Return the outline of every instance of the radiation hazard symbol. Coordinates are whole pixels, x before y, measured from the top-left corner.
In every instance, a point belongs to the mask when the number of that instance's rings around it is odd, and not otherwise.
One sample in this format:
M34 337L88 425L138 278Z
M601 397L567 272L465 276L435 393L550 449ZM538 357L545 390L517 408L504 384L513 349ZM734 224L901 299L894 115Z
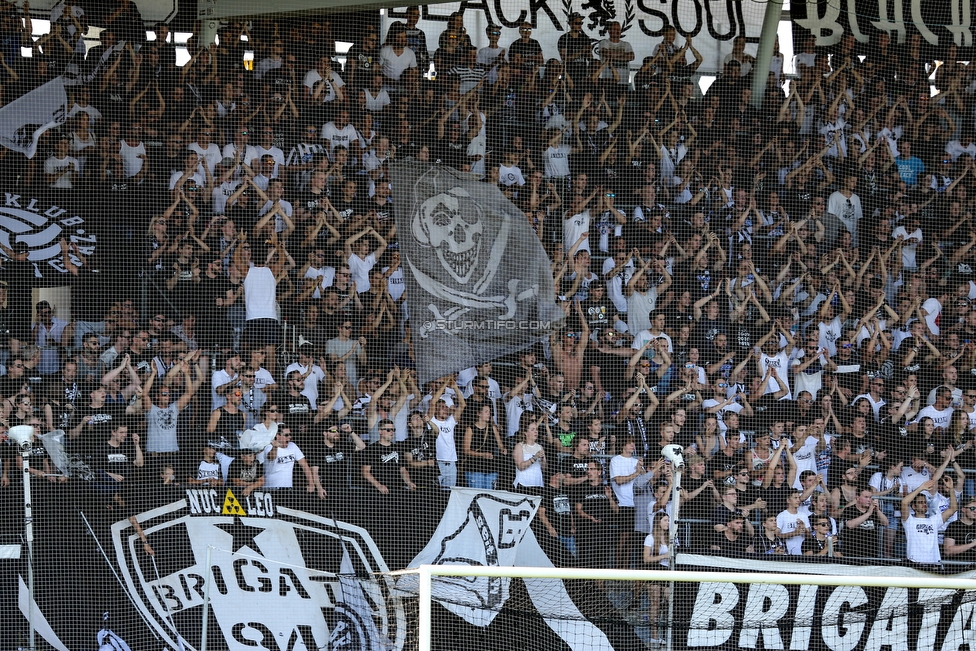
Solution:
M228 489L226 494L221 513L224 515L229 515L246 516L247 514L231 490Z

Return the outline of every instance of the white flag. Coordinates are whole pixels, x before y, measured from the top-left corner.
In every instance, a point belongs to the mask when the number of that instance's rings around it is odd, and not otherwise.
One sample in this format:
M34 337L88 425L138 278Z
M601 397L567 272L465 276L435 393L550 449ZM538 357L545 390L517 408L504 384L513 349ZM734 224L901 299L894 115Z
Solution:
M0 146L22 153L28 158L34 158L41 134L62 124L66 121L68 109L64 82L61 77L57 77L6 105L0 109Z

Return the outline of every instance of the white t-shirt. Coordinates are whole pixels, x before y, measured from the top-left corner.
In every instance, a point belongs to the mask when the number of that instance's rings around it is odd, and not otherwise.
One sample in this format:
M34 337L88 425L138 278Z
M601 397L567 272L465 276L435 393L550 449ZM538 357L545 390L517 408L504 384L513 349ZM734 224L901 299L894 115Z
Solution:
M44 163L45 173L50 174L57 174L69 167L72 171L59 177L51 186L52 188L71 189L72 187L71 179L75 172L81 169L81 165L77 159L70 156L60 159L53 156L46 159Z
M225 214L227 200L235 193L240 184L240 181L230 180L221 183L213 189L212 196L213 213L218 214Z
M531 398L529 393L521 396L508 399L505 405L507 425L506 437L511 438L515 436L520 427L520 420L523 413L527 411L531 411Z
M286 230L286 225L279 212L274 215L274 227L276 233L280 233ZM290 219L293 215L293 207L291 203L285 200L279 200L279 204L286 215ZM270 211L273 204L271 201L267 201L259 211L258 216L262 217Z
M923 241L923 233L921 228L917 228L913 232L909 233L903 224L892 230L892 238L895 239L900 235L904 240L902 250L903 266L907 268L916 268L917 264L916 257L918 245Z
M374 267L377 261L374 253L370 253L364 260L354 253L349 258L347 263L350 268L352 280L356 282L356 289L359 294L369 291L370 287L369 274L370 270Z
M316 299L322 298L320 291L334 284L335 278L335 268L328 266L320 268L316 268L309 266L304 277L311 279L321 279L312 297Z
M331 155L337 145L342 145L349 149L352 155L358 154L358 151L353 151L353 145L358 143L359 136L355 127L351 124L347 124L341 129L337 128L334 122L328 122L322 127L320 137L329 142L329 153Z
M556 147L549 147L544 153L544 160L545 178L551 178L555 177L561 178L570 176L569 156L572 149L570 145L567 144Z
M205 163L212 176L217 165L222 158L221 148L215 143L211 142L205 150L197 143L195 142L188 145L187 149L194 152L198 153L203 160L200 167L198 165L198 171L202 177L205 177L202 165Z
M525 185L525 180L519 167L515 166L510 167L503 165L499 165L499 182L507 186L517 185L521 186Z
M797 464L796 475L793 485L795 489L802 490L802 486L800 478L802 471L809 470L815 473L817 472L817 462L816 447L820 440L815 437L809 435L800 447L793 447L793 457Z
M563 232L564 250L568 251L582 234L589 233L590 229L590 225L591 215L589 210L584 210L583 212L576 214L569 218L563 220ZM588 239L583 241L576 251L585 251L589 254L591 251Z
M382 74L387 78L394 81L398 81L405 70L412 67L416 68L418 66L415 54L412 49L408 47L404 47L402 52L398 57L395 53L393 48L389 46L384 46L380 53Z
M337 97L335 88L342 88L345 84L341 77L333 69L330 73L329 79L326 81L326 85L320 96L320 102L329 102L334 101ZM324 79L314 68L306 73L303 81L303 85L310 89L313 93L317 84Z
M617 83L624 85L628 85L630 81L630 61L622 60L616 60L602 71L600 79L613 79L613 74L610 67L611 65L617 69L619 79ZM600 42L597 47L597 52L601 59L606 61L604 53L614 52L628 54L633 54L633 48L630 43L621 40L615 43L609 39L605 39Z
M922 309L926 312L925 322L932 334L936 336L940 336L940 317L943 307L937 298L928 298L922 305Z
M377 94L373 95L369 89L363 89L364 105L365 110L373 112L383 111L391 102L390 96L386 89L381 89Z
M777 526L782 534L794 532L797 528L797 521L802 521L805 526L809 529L809 518L803 513L791 514L788 510L784 510L777 515ZM796 535L785 539L784 541L787 551L791 555L802 555L801 547L805 537L804 535Z
M629 332L643 334L650 329L650 313L655 309L658 296L657 287L652 284L643 294L635 290L627 299L627 323ZM637 346L638 349L648 338L644 338ZM672 352L671 343L669 337L669 352Z
M927 468L923 468L920 472L907 465L903 470L899 478L904 494L909 494L915 490L920 486L932 478Z
M258 157L258 148L249 144L244 147L242 159L244 164L250 165L252 160ZM235 143L232 142L227 144L223 147L222 154L223 158L236 158L239 148Z
M772 357L762 352L760 360L762 369L764 374L770 367L777 368L777 378L770 378L764 395L778 392L782 388L786 388L787 394L781 399L786 400L791 400L790 387L786 376L790 366L790 360L788 355L783 351L781 351Z
M842 322L839 316L835 316L832 320L826 323L820 322L817 324L818 332L818 346L825 349L831 357L836 357L836 342L842 335Z
M911 515L905 519L903 523L906 537L906 558L910 561L918 563L936 564L941 562L941 557L939 549L939 531L943 524L942 514L938 512L928 517L920 517L916 515Z
M671 338L663 331L657 335L652 334L649 329L645 329L638 332L634 337L632 345L632 350L639 350L647 341L659 338L667 339L668 345L668 352L673 354L673 346Z
M249 269L244 281L245 308L247 321L258 319L272 319L277 320L276 299L276 283L274 274L270 268L254 266Z
M272 448L270 444L258 455L257 460L265 465L265 488L293 488L293 472L295 464L306 457L294 442L289 442L285 448L278 448L276 458L268 461L268 454Z
M212 403L211 410L215 410L223 406L227 403L226 397L217 393L216 388L225 385L238 376L232 376L224 369L219 369L212 374Z
M434 418L430 418L430 424L438 434L436 440L436 459L439 461L457 461L458 457L455 440L455 431L457 423L453 415L449 415L446 420L440 421Z
M614 481L615 478L630 475L636 471L639 459L636 455L628 458L618 454L612 458L610 462L610 473L612 489L619 506L628 507L634 507L634 503L633 480L622 484Z
M130 146L123 140L119 144L120 148L119 153L122 157L123 169L123 175L127 178L131 178L137 175L142 169L146 159L139 156L146 157L147 155L146 147L144 143L140 142L135 146Z
M931 417L937 430L947 431L950 423L953 411L952 406L940 411L936 409L934 405L929 405L920 410L915 421L920 422L922 418Z

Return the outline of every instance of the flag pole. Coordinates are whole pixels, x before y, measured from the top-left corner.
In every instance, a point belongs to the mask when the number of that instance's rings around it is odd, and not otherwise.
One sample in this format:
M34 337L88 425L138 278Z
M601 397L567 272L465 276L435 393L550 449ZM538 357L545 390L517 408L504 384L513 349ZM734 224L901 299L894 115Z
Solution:
M207 651L207 641L209 612L210 590L212 582L211 576L212 558L212 554L213 546L208 544L206 556L205 582L204 589L202 616L200 651Z
M35 603L35 591L33 545L34 540L33 527L30 464L29 466L30 449L29 444L22 446L21 451L23 475L23 484L25 519L25 535L27 547L27 562L29 597L30 599L28 620L29 626L29 649L33 651L35 647L35 627L34 623Z

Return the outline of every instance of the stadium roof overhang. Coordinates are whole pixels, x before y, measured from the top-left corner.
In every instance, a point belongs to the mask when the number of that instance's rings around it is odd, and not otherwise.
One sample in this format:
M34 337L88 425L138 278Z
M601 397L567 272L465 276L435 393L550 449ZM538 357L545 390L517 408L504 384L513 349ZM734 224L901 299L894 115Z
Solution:
M266 0L216 0L205 4L201 2L199 6L208 10L208 17L216 19L264 14L284 14L297 12L317 14L375 10L383 8L403 7L412 3L404 0L395 1L385 0L296 0L277 0L273 3ZM441 4L454 0L428 0L422 4Z

